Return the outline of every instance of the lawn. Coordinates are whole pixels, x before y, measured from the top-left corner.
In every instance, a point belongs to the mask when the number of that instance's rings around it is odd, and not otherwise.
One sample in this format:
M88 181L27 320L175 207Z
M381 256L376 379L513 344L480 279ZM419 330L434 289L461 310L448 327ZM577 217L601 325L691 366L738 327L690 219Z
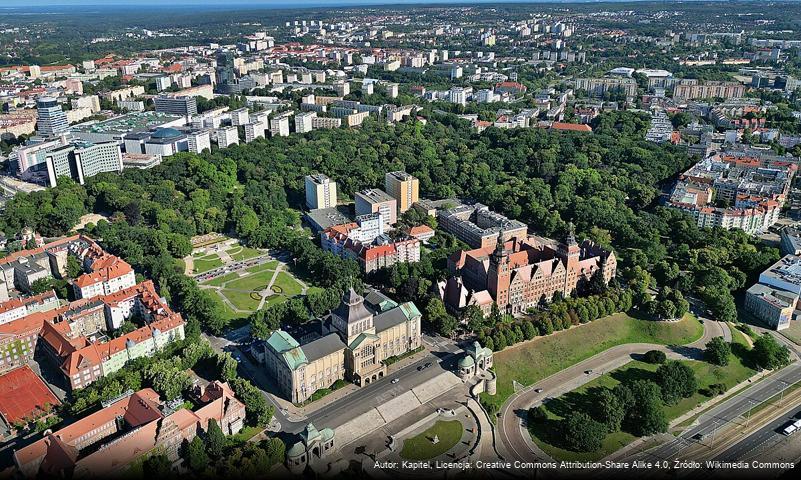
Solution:
M278 275L275 281L273 290L276 292L289 297L301 294L303 289L294 277L287 273L282 271Z
M269 270L274 271L278 265L278 261L274 260L270 260L263 264L251 266L246 268L246 272L255 273L265 270Z
M623 313L619 313L592 322L508 348L494 354L494 368L497 375L497 393L493 396L482 394L482 401L500 407L513 392L512 379L523 385L529 385L614 346L631 343L649 343L667 345L681 345L691 343L703 336L703 326L694 316L688 315L679 322L659 322L637 319Z
M445 453L458 443L462 437L463 429L461 422L455 420L451 421L438 421L428 429L421 433L404 441L403 448L400 453L401 458L408 460L423 460L435 458ZM440 442L434 444L431 440L436 436Z
M217 286L222 286L223 283L239 278L239 276L235 273L231 272L231 273L226 274L216 278L202 282L201 283L202 285Z
M801 321L797 320L791 320L790 325L787 329L781 330L779 333L797 345L801 345Z
M213 254L198 258L194 260L194 273L203 273L214 269L222 266L222 260L215 254Z
M607 435L600 450L592 452L575 452L554 446L559 443L558 428L554 421L563 418L573 411L583 411L591 413L593 409L594 390L601 388L612 389L619 383L642 379L656 381L655 372L659 366L638 361L632 361L621 367L598 377L579 388L550 401L545 404L545 409L548 414L548 421L530 425L529 430L535 443L553 458L560 460L597 460L603 458L633 441L637 437L627 432L615 432ZM699 393L714 383L723 383L730 388L752 376L756 371L744 365L738 357L733 355L728 366L720 367L705 362L690 360L681 361L693 370L698 382L698 391L690 397L683 399L676 404L665 406L666 416L670 422L712 398Z
M270 270L263 270L256 273L251 273L246 276L230 282L225 286L228 288L249 291L260 291L265 289L268 285L274 274L274 271Z
M259 295L252 292L244 292L236 290L224 289L219 292L226 297L238 310L254 311L258 308L260 301Z
M221 294L218 290L212 293L212 297L220 306L220 310L222 317L226 320L232 320L237 319L245 317L249 314L243 313L236 312L230 308L226 302L221 298Z
M263 252L249 247L245 247L238 245L226 251L233 259L239 261L248 259L256 257L262 254Z

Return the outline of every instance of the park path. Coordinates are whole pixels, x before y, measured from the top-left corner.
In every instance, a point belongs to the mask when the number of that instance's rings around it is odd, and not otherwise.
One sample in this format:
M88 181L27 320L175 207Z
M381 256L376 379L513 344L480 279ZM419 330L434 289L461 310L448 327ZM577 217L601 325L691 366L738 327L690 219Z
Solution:
M732 338L727 324L708 319L703 319L704 333L699 340L683 346L670 346L646 343L624 344L610 348L533 384L513 394L503 405L497 426L499 451L506 461L516 460L529 461L533 458L545 461L553 460L533 442L525 426L524 419L529 408L540 404L547 397L554 398L578 388L601 375L622 366L631 361L632 355L645 353L650 350L663 351L669 358L698 360L702 358L704 346L713 338L719 336ZM537 393L537 389L542 389L541 393Z
M190 254L183 258L185 265L184 274L188 276L191 276L194 270L194 257Z
M282 270L284 266L283 262L279 262L268 284L265 288L261 293L261 299L257 310L261 310L267 300L268 296L271 292L271 290L279 274Z

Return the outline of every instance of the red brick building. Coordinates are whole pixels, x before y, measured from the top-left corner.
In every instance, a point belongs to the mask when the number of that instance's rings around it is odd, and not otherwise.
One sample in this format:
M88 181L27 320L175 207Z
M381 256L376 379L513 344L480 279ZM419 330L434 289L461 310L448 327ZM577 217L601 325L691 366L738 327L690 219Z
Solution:
M462 276L464 287L482 297L485 290L497 304L501 311L513 314L520 314L544 301L549 301L557 291L566 297L583 289L597 271L607 283L616 275L616 258L613 252L608 251L588 240L578 244L571 233L563 243L540 237L514 238L505 242L499 241L494 249L484 248L458 252L449 258L448 263L450 274ZM442 291L443 301L454 298L446 289L454 282L449 282Z

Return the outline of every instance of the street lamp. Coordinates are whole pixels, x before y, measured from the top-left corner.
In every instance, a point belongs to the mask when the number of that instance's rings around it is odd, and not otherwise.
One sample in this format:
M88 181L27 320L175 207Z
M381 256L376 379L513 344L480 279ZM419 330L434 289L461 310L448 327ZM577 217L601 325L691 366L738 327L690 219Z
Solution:
M756 402L750 399L748 400L749 404L749 408L748 413L746 418L746 422L744 428L747 428L750 420L750 417L753 406Z
M780 398L778 402L779 403L781 403L784 394L790 384L787 382L783 380L779 380L781 384L782 384L784 388L783 387L780 394Z

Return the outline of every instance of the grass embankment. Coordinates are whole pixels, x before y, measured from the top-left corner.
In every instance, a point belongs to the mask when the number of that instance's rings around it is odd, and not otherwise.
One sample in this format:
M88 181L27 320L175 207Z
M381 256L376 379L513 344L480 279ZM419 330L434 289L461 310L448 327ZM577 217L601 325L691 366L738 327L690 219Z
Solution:
M451 421L438 421L428 429L414 437L409 438L404 441L403 448L400 453L401 458L408 460L422 460L433 459L447 452L460 441L464 429L461 423L457 420ZM432 441L436 435L438 441L435 445Z
M657 322L649 320L638 319L623 313L618 313L589 323L510 347L494 354L494 369L497 375L497 393L493 396L482 394L482 403L500 406L514 393L512 380L524 385L530 385L557 372L617 345L633 343L649 343L665 345L684 345L699 339L703 334L703 327L696 317L688 314L679 322Z

